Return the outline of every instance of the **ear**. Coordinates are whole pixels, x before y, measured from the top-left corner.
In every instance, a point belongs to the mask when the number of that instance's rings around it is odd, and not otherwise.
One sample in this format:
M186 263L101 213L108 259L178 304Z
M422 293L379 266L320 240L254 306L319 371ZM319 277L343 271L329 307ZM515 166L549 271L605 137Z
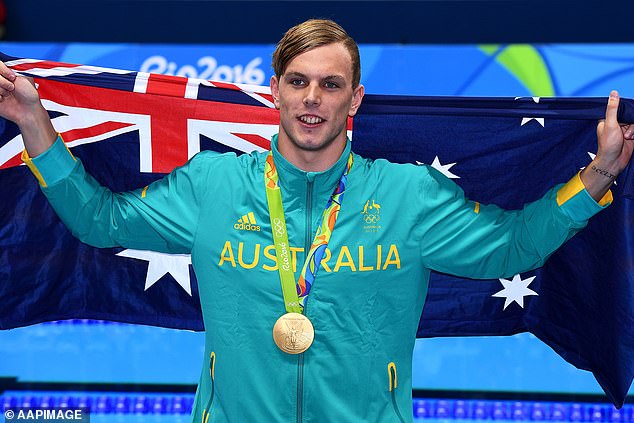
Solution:
M364 86L360 84L354 91L353 94L352 102L348 113L350 117L351 117L355 116L361 104L364 94Z
M279 103L279 82L276 76L275 75L271 77L270 84L271 93L273 97L274 104L277 110L280 106Z

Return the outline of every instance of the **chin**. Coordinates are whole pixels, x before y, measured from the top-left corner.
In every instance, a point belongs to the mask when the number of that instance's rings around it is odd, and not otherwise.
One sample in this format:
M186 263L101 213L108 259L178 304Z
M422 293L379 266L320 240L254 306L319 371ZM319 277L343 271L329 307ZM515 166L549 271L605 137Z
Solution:
M295 146L303 150L308 151L318 151L323 149L327 147L332 144L333 140L313 139L301 139L293 142Z
M289 131L283 131L286 133L286 137L294 148L304 151L313 152L324 150L336 142L336 140L340 138L340 134L332 134L328 127L321 127L310 130L306 130L306 128L291 127Z

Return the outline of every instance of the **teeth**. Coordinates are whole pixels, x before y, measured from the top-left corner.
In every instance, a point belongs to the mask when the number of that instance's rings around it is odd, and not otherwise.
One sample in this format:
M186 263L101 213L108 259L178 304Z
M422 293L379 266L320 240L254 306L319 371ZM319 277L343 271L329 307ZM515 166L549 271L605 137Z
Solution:
M320 123L324 120L320 118L312 116L302 116L300 119L304 122L308 124L315 124Z

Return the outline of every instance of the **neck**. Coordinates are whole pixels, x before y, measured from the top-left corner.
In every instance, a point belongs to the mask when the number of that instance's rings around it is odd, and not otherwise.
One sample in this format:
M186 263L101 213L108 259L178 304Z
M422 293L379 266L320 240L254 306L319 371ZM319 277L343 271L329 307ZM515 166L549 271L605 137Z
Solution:
M336 140L324 147L317 150L302 149L297 146L290 140L283 140L281 136L278 139L278 149L281 155L296 167L306 172L322 172L328 170L338 161L346 147L346 140L345 137L342 141Z

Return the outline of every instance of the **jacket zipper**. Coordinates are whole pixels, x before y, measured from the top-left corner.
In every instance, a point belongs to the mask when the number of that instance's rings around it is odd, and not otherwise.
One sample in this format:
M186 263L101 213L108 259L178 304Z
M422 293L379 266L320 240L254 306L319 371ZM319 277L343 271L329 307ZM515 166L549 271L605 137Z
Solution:
M305 256L308 254L312 241L311 237L312 233L312 195L313 183L309 180L307 181L306 214L306 221L305 244L304 246ZM304 353L298 354L297 394L297 423L301 423L303 420L303 377ZM304 308L304 315L306 315L306 310L307 302Z
M388 365L388 369L389 389L391 393L391 398L393 407L396 414L398 418L401 423L406 423L398 407L396 400L397 377L396 366L394 362L390 362Z
M298 363L297 386L297 423L301 423L303 418L303 371L304 353L300 353L298 356Z
M211 392L210 397L207 403L207 405L203 411L202 416L202 423L207 423L210 415L212 403L214 398L215 384L214 380L215 368L215 352L211 352L210 359L210 366L211 388Z

